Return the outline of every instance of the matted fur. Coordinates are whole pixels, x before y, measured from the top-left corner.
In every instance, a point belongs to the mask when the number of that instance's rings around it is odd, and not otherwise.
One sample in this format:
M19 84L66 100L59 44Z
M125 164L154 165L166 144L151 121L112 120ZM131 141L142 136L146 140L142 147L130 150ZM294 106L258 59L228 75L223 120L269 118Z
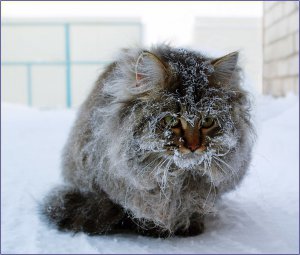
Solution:
M121 206L128 215L139 224L150 221L163 230L174 233L179 229L188 229L193 215L204 215L213 211L214 204L221 194L234 188L239 184L248 169L254 136L249 114L249 104L246 93L241 87L241 73L232 57L218 68L213 65L213 59L192 51L162 45L148 50L164 64L159 64L156 59L145 56L139 59L144 49L130 49L122 51L119 58L109 66L99 79L89 96L79 110L77 118L63 153L63 173L66 183L75 189L84 193L99 194L104 191L112 202ZM174 147L172 154L167 154L165 147L171 136L171 130L159 130L158 125L166 115L178 116L179 114L191 123L198 117L213 116L220 127L221 135L211 138L208 149L202 154L184 156ZM51 194L46 201L45 210L61 197ZM81 212L84 217L84 206Z

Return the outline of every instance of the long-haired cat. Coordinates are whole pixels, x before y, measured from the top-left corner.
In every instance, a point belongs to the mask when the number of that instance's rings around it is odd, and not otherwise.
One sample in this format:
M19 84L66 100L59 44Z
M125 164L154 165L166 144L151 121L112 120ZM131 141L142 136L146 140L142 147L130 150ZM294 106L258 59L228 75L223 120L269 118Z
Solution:
M246 92L241 88L241 70L237 65L238 55L237 51L216 59L189 50L161 45L148 50L140 49L128 49L121 52L119 59L108 66L79 110L77 119L64 149L62 166L65 185L56 188L45 198L42 213L61 230L81 231L91 234L104 234L128 231L145 235L165 237L176 235L187 236L200 234L204 228L203 222L204 216L213 211L214 203L223 193L233 189L239 184L248 169L253 141L253 128L250 120L249 103Z

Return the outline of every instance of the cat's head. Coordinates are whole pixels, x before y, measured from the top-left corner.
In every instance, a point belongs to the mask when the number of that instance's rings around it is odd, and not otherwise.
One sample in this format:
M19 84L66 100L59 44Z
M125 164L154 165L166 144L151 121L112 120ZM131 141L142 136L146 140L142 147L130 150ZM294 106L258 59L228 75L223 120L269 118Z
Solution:
M212 162L218 164L217 160L235 151L242 143L244 134L250 127L246 94L240 87L240 70L237 66L238 53L236 52L214 59L205 57L201 54L183 49L175 49L165 46L156 48L149 51L128 51L116 69L115 81L106 91L118 101L124 103L119 113L121 125L130 126L132 131L130 146L131 155L149 155L154 153L181 168L194 168L202 165L209 166ZM122 89L118 85L123 78Z

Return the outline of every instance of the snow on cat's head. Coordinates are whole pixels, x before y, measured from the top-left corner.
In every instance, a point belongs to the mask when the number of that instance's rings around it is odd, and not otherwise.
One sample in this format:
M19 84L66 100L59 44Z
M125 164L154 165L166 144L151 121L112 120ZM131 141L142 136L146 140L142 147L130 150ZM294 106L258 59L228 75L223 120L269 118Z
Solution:
M250 129L247 101L245 92L240 88L240 70L237 66L238 55L237 51L216 59L206 57L196 52L183 49L176 49L166 46L154 48L150 51L129 50L124 52L119 63L116 67L116 74L113 79L109 81L108 86L104 86L104 92L123 104L119 111L120 122L119 126L124 130L123 144L120 136L119 143L125 145L121 149L132 157L136 156L136 162L149 164L149 158L154 161L151 166L155 169L159 164L170 167L175 166L185 169L201 169L205 172L214 165L219 167L220 171L224 171L223 162L225 157L230 158L240 144L246 129ZM154 154L159 159L155 163Z

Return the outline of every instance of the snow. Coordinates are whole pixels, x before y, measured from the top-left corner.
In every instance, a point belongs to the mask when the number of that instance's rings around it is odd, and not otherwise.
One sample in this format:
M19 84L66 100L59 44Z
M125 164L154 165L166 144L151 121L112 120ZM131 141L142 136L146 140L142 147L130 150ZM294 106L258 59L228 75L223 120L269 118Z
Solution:
M224 196L222 201L217 207L218 213L207 220L205 233L199 236L186 238L176 237L164 240L134 235L117 234L117 235L91 237L81 233L75 235L71 233L60 232L41 221L37 209L39 203L48 191L54 186L61 183L60 168L60 154L75 116L75 110L39 110L26 107L6 104L2 103L1 176L1 253L187 253L299 253L299 97L290 94L287 98L279 99L263 96L258 97L256 101L256 121L258 129L258 136L251 168L242 185L236 190Z

